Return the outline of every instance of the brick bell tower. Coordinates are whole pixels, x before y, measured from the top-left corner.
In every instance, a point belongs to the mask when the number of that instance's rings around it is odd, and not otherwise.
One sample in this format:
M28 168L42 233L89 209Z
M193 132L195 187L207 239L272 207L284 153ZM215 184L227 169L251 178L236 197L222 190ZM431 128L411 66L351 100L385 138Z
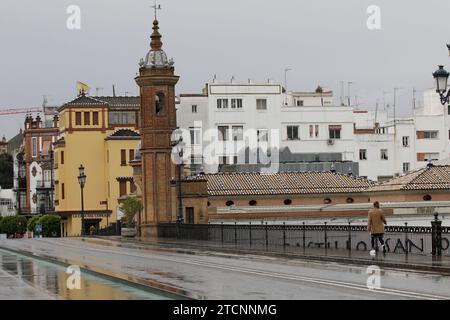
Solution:
M176 222L177 206L176 188L171 187L170 179L176 175L176 166L171 159L171 135L177 127L175 101L175 86L180 78L174 74L174 60L168 60L166 53L162 49L161 35L159 31L159 23L155 16L151 38L151 48L145 59L141 59L140 64L139 75L135 79L140 89L141 104L140 113L141 152L142 156L141 162L142 176L142 198L144 209L139 219L139 230L141 237L158 236L158 224Z

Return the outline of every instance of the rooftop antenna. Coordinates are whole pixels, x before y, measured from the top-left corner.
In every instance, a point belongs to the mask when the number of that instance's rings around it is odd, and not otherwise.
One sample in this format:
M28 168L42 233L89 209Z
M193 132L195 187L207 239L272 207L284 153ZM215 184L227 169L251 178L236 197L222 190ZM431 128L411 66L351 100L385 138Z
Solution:
M376 99L376 103L375 116L374 122L374 126L375 128L377 123L378 117L378 111L379 103L379 99Z
M344 106L344 81L340 81L340 105L343 106Z
M416 92L417 92L415 88L413 88L413 97L412 102L413 110L417 109L416 108Z
M159 4L157 4L157 0L155 0L155 4L152 6L150 7L154 9L154 12L155 20L157 20L157 10L162 10L161 5Z
M43 95L43 102L42 105L44 109L46 107L48 102L47 97L47 95Z
M385 112L387 107L388 108L389 108L389 104L386 103L386 94L390 93L387 91L383 91L383 107Z
M351 86L353 83L354 82L349 82L347 83L348 87L348 105L350 108L351 104Z
M284 73L285 87L285 103L284 103L287 107L288 103L288 96L287 79L287 73L290 71L292 71L292 68L288 67L284 69Z

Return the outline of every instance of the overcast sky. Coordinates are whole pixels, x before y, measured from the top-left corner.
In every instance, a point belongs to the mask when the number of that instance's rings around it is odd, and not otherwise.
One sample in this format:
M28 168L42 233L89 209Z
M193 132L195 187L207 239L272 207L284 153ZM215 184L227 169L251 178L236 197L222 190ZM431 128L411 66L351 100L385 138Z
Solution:
M377 98L382 102L384 91L387 103L392 103L393 87L400 87L398 109L402 116L411 113L412 87L420 91L433 85L431 74L439 64L450 65L445 43L450 41L449 0L279 0L275 1L257 0L161 0L162 10L159 17L165 52L175 59L176 72L181 78L176 93L197 93L216 73L220 80L228 80L233 76L244 81L250 78L262 82L269 78L282 83L286 66L293 69L288 76L288 88L302 91L313 90L319 84L334 91L338 103L340 81L354 81L351 96L357 95L360 108L373 109ZM47 95L50 104L59 105L74 98L76 80L90 84L93 95L97 87L102 95L112 95L112 84L116 84L118 94L137 94L134 77L138 69L138 61L147 53L153 17L152 0L0 0L0 108L42 105L42 95ZM22 125L24 114L19 117L0 117L0 134L10 138ZM69 30L66 26L67 6L77 4L81 9L81 30ZM370 31L365 24L369 16L366 12L369 5L378 5L381 9L381 30Z

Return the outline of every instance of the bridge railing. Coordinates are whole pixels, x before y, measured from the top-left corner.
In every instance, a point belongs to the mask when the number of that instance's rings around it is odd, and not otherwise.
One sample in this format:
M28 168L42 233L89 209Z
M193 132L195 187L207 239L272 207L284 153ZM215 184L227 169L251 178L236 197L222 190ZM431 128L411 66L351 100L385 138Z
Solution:
M174 224L161 224L159 230L159 237L166 238L175 238L189 240L202 240L217 245L259 250L280 250L292 252L307 249L362 251L367 251L371 249L371 238L366 226L360 225L308 225L304 224L298 225L239 224L212 224L204 225ZM450 255L450 227L441 227L439 231L440 241L440 246L436 248L433 240L438 236L432 227L420 226L409 226L405 223L405 226L386 226L384 238L387 252L391 253L428 255L432 253Z

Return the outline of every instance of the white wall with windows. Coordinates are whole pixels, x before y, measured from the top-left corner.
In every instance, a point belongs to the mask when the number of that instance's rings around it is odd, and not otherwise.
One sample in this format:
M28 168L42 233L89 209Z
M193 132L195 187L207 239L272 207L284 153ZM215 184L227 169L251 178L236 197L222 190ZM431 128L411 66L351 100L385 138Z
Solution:
M207 86L201 95L180 95L177 115L179 127L190 131L193 142L191 159L195 159L201 163L205 172L214 173L218 171L221 164L234 164L244 161L240 152L249 146L249 140L255 140L258 147L265 150L272 146L280 148L289 147L292 153L312 154L317 153L340 153L343 161L355 161L359 163L359 175L375 181L379 180L383 181L426 165L429 160L441 160L450 156L450 110L442 106L436 93L430 89L424 93L424 107L416 109L413 116L409 118L397 118L394 123L386 110L373 111L357 110L352 107L332 105L333 98L331 92L291 92L285 93L281 85L270 83L238 83L234 80L228 83L219 83L215 81ZM273 130L277 130L279 135L273 135Z
M15 200L15 194L14 190L10 189L2 189L0 186L0 216L9 216L14 215L16 214L15 205L16 201Z

